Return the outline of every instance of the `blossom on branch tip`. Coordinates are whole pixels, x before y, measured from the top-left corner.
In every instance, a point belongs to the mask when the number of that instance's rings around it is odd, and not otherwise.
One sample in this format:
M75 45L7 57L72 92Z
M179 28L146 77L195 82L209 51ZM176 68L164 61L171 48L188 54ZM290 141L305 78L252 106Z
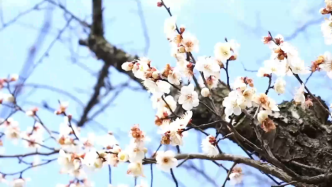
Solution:
M176 68L172 70L167 77L168 82L172 84L177 86L180 85L181 75L181 73L179 69L177 68Z
M305 89L305 85L304 84L300 84L302 85L296 90L293 100L294 99L295 104L299 104L300 105L304 108L305 104L304 106L306 99L304 93Z
M31 179L29 178L16 178L18 179L13 179L15 180L11 181L11 186L14 187L23 187L25 186L27 182L31 181Z
M225 108L225 115L227 116L231 116L232 114L236 115L240 115L242 112L242 108L244 108L244 104L245 100L241 94L240 95L238 91L231 91L227 97L224 100L222 104Z
M222 43L220 42L216 44L214 48L214 54L216 58L222 62L226 62L232 55L231 49L231 45L228 43Z
M220 77L219 73L218 76L218 77L214 75L213 75L206 77L205 75L204 79L205 77L205 83L202 77L200 76L198 81L201 87L204 87L207 85L208 88L211 89L216 88L218 84L219 79L217 78ZM206 82L206 85L205 84Z
M326 45L331 45L332 43L332 16L330 16L330 18L325 20L321 25L321 30L323 34L324 40Z
M12 142L16 145L18 144L18 140L21 138L22 134L19 126L18 126L11 125L6 128L4 133L6 138L9 138L7 139L12 140Z
M7 102L13 103L15 100L14 96L12 94L8 94L2 93L0 91L0 103L1 105L4 101Z
M210 75L215 75L219 73L220 73L220 67L217 61L211 57L210 57L200 56L202 57L198 57L196 62L195 69L196 69L201 72L203 72L204 76L207 77L212 76Z
M332 56L330 52L325 52L323 56L323 59L322 63L319 64L319 68L326 72L328 77L331 79L332 79Z
M69 104L68 102L63 101L59 101L59 107L55 112L56 115L63 114L65 113L67 108L68 108Z
M199 50L199 42L197 38L192 34L188 32L186 32L182 34L183 39L182 40L181 44L184 46L185 52L198 52Z
M80 162L75 162L73 161L76 159L74 155L67 153L65 153L62 149L59 151L59 155L57 160L60 165L63 172L67 173L73 170L77 170L80 166ZM81 159L77 158L78 159L80 160Z
M172 16L173 17L166 18L166 19L164 23L164 32L165 34L168 38L172 36L176 29L176 17Z
M276 103L272 98L268 97L265 93L260 93L262 94L258 94L254 95L253 100L256 104L261 105L265 110L272 111L279 111L278 105Z
M216 138L210 135L208 136L204 139L202 141L201 145L203 153L204 153L210 156L214 156L219 154L217 147L216 148L217 143Z
M131 175L135 177L139 177L140 176L145 177L143 170L143 166L141 162L131 162L128 166L127 174Z
M286 82L283 78L279 77L275 82L274 86L273 87L275 91L279 94L281 94L285 93Z
M171 86L168 82L161 80L154 81L150 79L145 79L147 80L144 80L143 84L148 90L150 92L153 94L159 94L168 93L170 92L170 88Z
M34 117L36 114L38 110L38 109L39 108L35 107L30 110L28 110L25 112L27 116Z
M189 86L183 86L181 89L181 94L178 100L179 104L181 104L183 109L187 110L188 111L195 107L197 107L199 105L199 101L197 92L194 89L194 85L192 84L187 85Z
M168 171L176 167L178 163L178 161L175 157L175 153L173 151L169 150L167 151L158 151L156 155L157 167L164 171Z
M231 172L229 176L231 184L234 186L235 185L242 183L243 179L243 175L242 170L240 167L234 167Z
M118 158L120 162L127 162L129 159L129 157L126 151L120 151L122 152L118 153Z

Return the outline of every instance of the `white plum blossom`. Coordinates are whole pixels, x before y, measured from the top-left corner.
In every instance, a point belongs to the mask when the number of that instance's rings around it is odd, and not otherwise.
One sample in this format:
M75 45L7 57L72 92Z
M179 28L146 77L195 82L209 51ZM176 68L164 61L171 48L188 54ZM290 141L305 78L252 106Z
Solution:
M178 100L179 104L181 104L183 109L187 110L187 111L192 109L193 108L198 106L199 105L199 101L197 92L195 91L194 90L194 85L192 84L187 85L189 86L183 86L181 89L181 94Z
M21 137L22 134L19 126L11 125L7 127L5 131L5 137L10 140L16 145L17 145L18 141Z
M31 180L32 179L28 178L17 178L19 179L15 179L11 182L11 186L14 187L23 187L27 185L25 184Z
M225 62L233 55L231 49L231 44L227 42L226 43L222 43L220 42L216 44L214 48L214 54L216 58L217 59L221 61L221 62Z
M274 86L273 87L275 91L279 94L283 94L285 92L286 82L283 78L279 77L275 82Z
M263 77L267 75L271 74L271 70L269 68L265 67L260 67L258 70L257 75L256 73L257 77Z
M216 142L215 137L214 137L210 135L208 136L204 139L203 138L202 143L201 145L203 153L204 153L210 156L214 156L219 154L218 150L215 144L216 144Z
M233 115L231 114L240 115L242 113L241 109L241 105L242 105L244 100L240 99L240 96L237 91L231 91L227 97L224 100L222 104L225 108L225 115L228 116Z
M183 39L182 40L182 44L184 47L186 52L198 52L199 50L199 42L197 38L192 34L188 32L186 32L182 34Z
M2 93L0 91L0 103L4 102L3 101L12 103L13 101L14 103L15 99L13 95L12 94Z
M79 167L79 166L78 162L74 162L72 158L72 155L70 154L65 153L62 149L59 151L58 162L62 168L63 171L66 172L67 172L78 169Z
M89 133L88 136L80 139L83 144L86 148L93 148L95 144L96 139L96 135L93 133Z
M176 110L177 104L173 96L169 95L165 97L163 96L159 96L154 95L153 97L152 95L153 103L153 108L157 109L157 116L161 118L166 116L163 115L169 115ZM162 97L163 97L165 98L163 99Z
M323 34L324 40L326 45L332 45L332 16L330 16L330 18L324 21L321 25L321 30Z
M169 171L171 169L176 167L178 163L177 159L175 157L175 153L173 151L169 150L164 152L162 151L158 151L156 155L157 167L164 171Z
M84 158L83 162L88 168L93 170L102 168L103 165L106 160L105 158L107 154L99 151L94 150L96 149L91 149L90 151L86 153Z
M127 159L131 162L140 162L144 159L145 155L145 151L144 147L138 146L137 145L132 143L133 144L130 144L126 150L127 153L129 158Z
M306 74L310 72L308 68L307 66L306 68L304 61L300 59L296 59L294 60L289 63L291 70L294 74Z
M176 85L180 85L181 75L181 73L179 69L177 68L176 68L168 75L167 79L169 83Z
M146 71L150 69L149 64L150 64L150 60L148 58L142 57L143 58L139 58L141 59L135 63L133 68L132 71L133 72L135 77L140 79L145 80L145 75Z
M177 132L181 129L182 129L179 122L178 121L174 121L170 123L168 122L170 121L164 121L160 127L160 129L159 133L163 134L167 134L169 138L170 142L170 145L175 146L182 146L183 144L183 140L182 135Z
M238 89L242 91L246 89L247 88L247 84L243 81L242 77L237 77L234 82L233 87L234 89Z
M106 135L100 136L96 138L96 144L102 146L104 148L113 148L116 144L117 146L118 142L114 136L112 132L107 133Z
M145 79L143 83L144 85L148 90L150 92L153 94L157 94L168 93L170 92L170 88L171 86L168 82L161 80L154 81L150 79Z
M42 143L43 139L43 137L36 133L29 134L31 133L29 132L27 133L22 133L22 134L21 138L25 141L23 141L25 145L25 147L34 149L39 148Z
M167 37L171 37L174 33L176 29L176 17L173 16L173 17L166 18L165 22L164 23L164 32Z
M232 185L234 186L238 184L242 183L243 179L242 169L240 168L235 167L235 169L234 167L230 175L229 176L231 184Z
M218 81L219 79L217 78L221 75L219 74L218 73L218 77L217 77L213 75L211 76L205 77L205 83L202 77L200 76L198 81L200 86L203 87L207 86L204 84L206 83L208 88L212 89L217 87L218 83Z
M231 50L232 51L234 56L236 57L240 54L239 53L240 44L238 43L233 39L227 42L230 44Z
M79 138L80 133L79 128L77 126L73 125L72 126L71 128L70 126L68 117L64 117L64 119L63 123L60 124L59 134L64 136L68 136L73 133L73 129L75 133Z
M271 60L268 60L264 61L265 74L270 74L272 73L278 76L285 76L287 71L287 62L285 61L278 61L270 59Z
M255 102L257 104L262 106L265 110L272 111L279 111L278 105L276 103L272 98L268 97L265 93L260 93L262 94L255 94L253 97L253 102Z
M126 62L122 64L121 67L123 70L127 71L131 71L132 70L134 66L133 62Z
M214 75L219 74L220 70L220 67L217 61L214 59L210 57L201 56L203 57L198 57L195 68L196 68L198 71L203 72L204 76L207 77L211 75Z
M320 68L326 72L328 77L332 79L332 56L330 52L325 52L323 56L324 57L324 61L323 63L319 65L319 69Z
M135 177L141 176L144 177L143 167L142 162L131 162L128 166L127 174L131 175Z
M269 112L265 110L261 110L257 115L257 119L260 124L264 123L262 122L264 121L268 118Z
M305 98L304 93L305 89L305 85L302 83L300 87L297 89L293 99L295 100L293 101L297 104L301 104L301 106L304 106L305 102Z
M191 111L187 111L187 112L175 120L175 121L173 122L177 124L179 129L183 129L187 127L187 126L190 122L192 118L193 114L193 112Z
M120 151L122 152L118 153L118 158L120 162L127 162L129 160L129 156L127 152L125 151Z

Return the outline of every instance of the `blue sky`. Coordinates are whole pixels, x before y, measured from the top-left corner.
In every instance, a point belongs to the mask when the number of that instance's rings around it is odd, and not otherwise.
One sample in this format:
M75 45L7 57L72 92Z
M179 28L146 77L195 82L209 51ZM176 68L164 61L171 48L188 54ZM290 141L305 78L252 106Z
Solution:
M189 32L195 34L200 41L200 51L194 56L207 55L213 55L213 48L216 42L223 41L225 37L237 40L241 45L239 59L230 64L230 75L232 80L238 76L248 76L254 78L255 84L259 91L264 91L267 85L267 80L257 78L255 74L243 70L241 61L247 69L257 70L264 60L269 57L269 49L261 43L261 39L269 30L274 35L281 34L287 37L306 22L323 18L318 12L320 6L313 1L285 0L276 1L255 0L251 1L237 0L184 0L179 6L175 7L173 13L178 16L178 24L184 24ZM78 97L85 104L92 93L95 82L95 78L82 68L82 64L97 73L103 62L96 59L85 47L78 46L78 39L84 39L86 35L79 24L73 20L70 30L66 30L50 51L48 57L44 58L27 81L28 85L35 84L46 85L62 89ZM153 150L157 148L160 137L155 133L154 116L148 93L125 90L107 110L94 120L118 135L123 146L128 142L127 133L131 126L138 123L155 141L148 146ZM137 14L137 6L135 0L104 0L105 37L113 44L132 54L144 55L145 40L140 20ZM27 57L30 48L35 41L44 19L45 11L33 11L13 24L1 30L0 37L0 77L13 73L19 73ZM163 68L166 63L174 64L175 60L170 56L170 48L163 31L164 20L169 16L163 8L157 8L155 0L141 0L150 42L150 47L147 56L152 60L152 64L159 68ZM301 56L308 65L319 55L332 48L324 44L319 24L313 24L290 41L299 51ZM40 103L45 100L51 107L56 108L58 99L69 100L70 105L69 111L78 119L83 108L74 101L63 95L43 89L36 90L26 89L19 99L26 109L30 108L32 103ZM54 186L58 183L68 181L68 177L58 174L58 167L55 163L26 172L24 176L33 178L27 186ZM55 8L53 13L51 28L39 50L34 62L38 61L65 23L62 10ZM2 0L4 22L12 19L21 11L25 10L39 2L38 0L18 0L14 1ZM90 21L91 7L90 0L62 0L70 11L81 18ZM198 183L194 172L188 172L183 167L175 170L178 179L186 186L214 186L203 178L199 178ZM323 73L317 73L307 86L314 92L331 101L326 91L332 88L325 83L329 80ZM203 168L218 185L222 184L226 173L209 162L204 162L204 168L200 162L194 162L198 168ZM113 170L113 184L119 184L123 183L133 186L133 179L125 175L127 164ZM185 140L186 144L181 150L185 152L200 152L196 142L200 142L199 137L193 131ZM40 115L45 123L52 129L57 130L62 118L58 117L47 111L41 111ZM164 174L154 169L154 186L174 186L169 174ZM251 176L252 171L257 172L244 167L244 172L249 176L245 178L244 185L255 186L271 186L262 182L266 177L256 178ZM271 96L280 101L291 98L295 88L300 85L293 79L288 79L288 92L283 97L271 92ZM92 176L97 186L106 186L108 182L108 174L106 168ZM17 160L7 160L0 163L0 171L18 171L22 166L17 165ZM220 143L222 151L243 156L242 151L235 145L226 141ZM127 77L111 69L110 81L115 85L127 81ZM92 121L83 129L84 133L93 131L98 134L106 133ZM14 118L19 121L23 129L27 126L32 124L32 120L18 113ZM23 153L21 149L8 143L6 147L8 154ZM148 166L144 171L149 182L150 174ZM231 163L224 163L229 167Z

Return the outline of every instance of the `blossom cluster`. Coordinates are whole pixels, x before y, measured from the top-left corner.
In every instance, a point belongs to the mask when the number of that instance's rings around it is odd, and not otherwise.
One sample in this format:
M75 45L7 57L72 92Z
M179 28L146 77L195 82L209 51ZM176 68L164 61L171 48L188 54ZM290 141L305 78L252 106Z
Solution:
M320 9L320 13L324 15L326 14L330 14L330 17L324 21L321 25L321 30L324 38L327 45L331 45L332 43L332 1L330 0L325 0L325 7Z
M231 122L234 116L238 116L248 109L256 107L257 111L254 117L264 132L274 131L277 127L269 116L280 110L274 99L268 96L269 89L274 89L277 94L284 94L286 89L285 76L297 76L323 70L332 80L332 56L330 52L326 52L313 61L311 67L306 66L297 49L283 38L280 34L273 37L270 32L268 36L263 37L262 42L268 46L271 51L270 58L263 62L263 66L258 71L257 76L270 79L267 90L263 93L258 92L251 77L237 77L231 85L229 84L228 65L238 59L240 46L235 40L226 40L215 44L212 56L200 56L195 59L193 53L199 52L199 40L183 26L178 27L176 16L165 19L164 28L164 33L169 42L171 51L170 55L176 59L176 63L173 67L168 63L161 71L154 67L150 59L146 57L142 57L129 62L124 62L121 67L125 71L130 72L141 81L151 95L152 107L156 110L155 123L157 127L161 145L169 145L179 147L184 145L184 138L188 132L190 126L194 126L192 119L196 108L201 106L204 100L213 104L213 92L218 86L221 81L221 71L225 70L229 92L222 102L224 121ZM102 136L96 136L92 133L83 136L80 128L73 123L72 116L67 113L69 102L59 101L59 107L53 114L63 117L63 121L59 126L59 131L55 133L49 130L42 122L38 116L38 108L24 110L16 104L16 99L13 94L0 92L0 104L11 103L19 111L34 119L34 125L23 131L18 122L11 118L5 119L0 122L0 147L3 147L2 137L4 136L17 145L21 140L25 147L37 151L44 147L59 154L57 160L62 174L71 175L74 179L65 184L58 184L58 187L91 187L95 185L88 177L91 172L96 172L105 167L117 167L121 164L128 164L127 174L136 177L145 177L143 165L147 163L155 163L159 169L166 172L171 171L179 165L177 155L171 150L161 151L157 150L151 155L148 155L147 143L150 139L138 124L133 125L128 134L129 138L129 144L122 147L112 132ZM208 135L201 141L202 153L212 157L222 153L218 145L217 136ZM293 102L305 109L313 105L312 99L304 93L308 91L304 83L301 84L294 94ZM332 44L332 16L322 24L323 35L327 44ZM0 183L5 183L15 187L23 187L30 178L23 178L21 172L20 177L10 182L6 181L6 176L0 173ZM228 176L234 185L242 182L243 175L241 167L233 167ZM5 79L0 79L0 89L19 79L16 74ZM323 14L332 14L332 1L325 0L326 7L319 11ZM52 148L45 146L46 133L56 142L56 146ZM147 182L143 180L135 187L148 187ZM42 162L35 156L34 167ZM158 3L159 8L164 6L163 1ZM196 80L195 74L200 75L199 80ZM272 79L276 78L273 85ZM117 185L123 187L127 185Z

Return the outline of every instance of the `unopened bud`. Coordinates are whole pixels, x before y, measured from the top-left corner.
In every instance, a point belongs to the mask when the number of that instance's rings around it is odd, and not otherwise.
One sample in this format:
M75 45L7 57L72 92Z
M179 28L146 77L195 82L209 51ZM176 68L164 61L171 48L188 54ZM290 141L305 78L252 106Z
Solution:
M163 6L163 2L159 1L161 2L157 2L157 7L162 7Z
M5 100L9 102L13 103L15 100L14 96L12 94L8 94L7 96L6 94Z
M158 79L159 77L159 73L155 71L152 73L152 78L154 79Z
M208 97L210 94L210 92L208 88L203 88L201 91L201 95L204 97Z
M185 27L182 25L180 28L180 34L183 34L185 31Z
M186 51L184 46L180 46L178 49L178 52L181 53L185 53Z
M323 15L326 14L330 14L330 13L326 8L322 8L318 11Z
M70 114L69 114L67 115L68 119L69 123L72 119L72 115Z
M134 65L132 62L126 62L122 64L121 67L123 70L127 71L131 71L133 69Z
M17 74L13 74L12 76L11 74L10 81L12 82L17 81L19 79L19 75Z
M231 61L233 61L237 59L237 56L236 55L232 55L229 59Z

